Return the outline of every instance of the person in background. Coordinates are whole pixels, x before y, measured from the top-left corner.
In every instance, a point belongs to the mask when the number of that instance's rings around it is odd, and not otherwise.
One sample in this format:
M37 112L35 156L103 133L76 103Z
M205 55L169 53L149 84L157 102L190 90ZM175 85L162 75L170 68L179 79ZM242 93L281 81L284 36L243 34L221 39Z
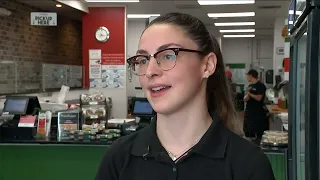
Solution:
M226 70L226 75L229 86L232 94L233 99L235 98L236 92L236 85L237 84L233 83L232 78L232 72L230 70Z
M269 129L269 125L267 115L265 111L264 105L264 101L266 89L266 86L258 80L258 72L255 70L250 70L247 74L247 78L250 83L251 83L247 89L247 92L244 98L244 100L246 103L245 114L244 119L243 130L245 134L246 137L251 138L258 139L256 140L260 141L264 131Z
M230 123L235 119L236 114L232 102L226 78L224 65L219 46L210 36L205 24L192 15L180 13L169 13L160 16L153 20L146 28L141 35L136 55L126 60L138 78L142 88L157 115L149 125L141 130L119 139L109 147L100 165L97 175L95 180L166 180L170 179L181 180L192 180L196 179L207 180L217 179L222 180L275 180L272 169L268 159L261 149L234 133L234 129Z

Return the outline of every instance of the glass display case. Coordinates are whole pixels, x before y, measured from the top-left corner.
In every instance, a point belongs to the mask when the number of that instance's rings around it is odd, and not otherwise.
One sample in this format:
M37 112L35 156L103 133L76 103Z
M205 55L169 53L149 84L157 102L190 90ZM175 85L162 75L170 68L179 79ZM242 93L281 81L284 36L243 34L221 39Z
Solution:
M297 11L301 11L302 13L305 9L307 4L307 0L296 0L295 4L296 10Z
M289 179L296 180L312 180L320 178L318 173L319 167L319 142L320 134L318 133L319 129L319 103L315 102L319 95L320 90L319 81L319 45L320 41L319 36L320 28L320 10L316 7L307 8L310 1L296 0L296 11L301 10L304 15L299 17L304 18L299 25L295 24L295 28L291 34L291 42L290 57L291 61L290 66L290 83L289 94L290 98L289 109L289 152L288 156L289 160Z
M303 20L307 17L309 13L312 8L312 0L291 0L291 2L289 8L289 17L290 21L292 21L293 28L289 27L291 35L300 25L301 25ZM292 15L290 17L290 14L294 14ZM290 27L290 22L289 25ZM290 11L291 9L291 13Z

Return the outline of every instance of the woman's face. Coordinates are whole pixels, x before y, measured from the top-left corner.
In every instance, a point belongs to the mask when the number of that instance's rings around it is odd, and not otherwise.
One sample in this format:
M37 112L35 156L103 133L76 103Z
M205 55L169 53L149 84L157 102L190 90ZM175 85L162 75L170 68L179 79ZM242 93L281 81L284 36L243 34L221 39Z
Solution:
M140 83L148 99L157 113L168 115L180 109L189 103L196 97L205 99L205 93L200 97L199 92L205 82L207 82L203 80L214 72L208 72L208 60L205 60L207 56L202 60L198 52L192 52L180 51L177 56L171 54L163 56L158 54L157 59L161 56L170 63L175 60L175 67L165 71L163 70L166 64L160 62L160 64L156 61L154 57L151 58L145 70L145 75L139 77ZM139 43L138 54L148 55L152 55L166 48L181 48L193 50L199 50L197 44L192 40L177 26L165 24L154 24L144 31Z

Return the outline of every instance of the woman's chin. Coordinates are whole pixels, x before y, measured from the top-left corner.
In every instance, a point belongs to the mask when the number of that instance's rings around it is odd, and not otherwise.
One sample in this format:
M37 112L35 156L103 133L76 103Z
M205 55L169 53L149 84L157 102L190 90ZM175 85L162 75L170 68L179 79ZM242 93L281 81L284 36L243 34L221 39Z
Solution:
M158 104L159 105L153 105L153 107L154 111L158 114L161 114L166 115L171 113L172 112L172 108L170 108L170 106Z

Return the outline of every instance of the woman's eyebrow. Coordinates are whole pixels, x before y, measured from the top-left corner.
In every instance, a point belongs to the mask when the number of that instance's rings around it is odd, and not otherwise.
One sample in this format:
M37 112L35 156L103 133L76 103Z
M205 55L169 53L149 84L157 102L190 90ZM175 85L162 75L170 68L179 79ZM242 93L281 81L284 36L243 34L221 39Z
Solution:
M156 51L160 51L168 48L171 46L177 46L182 48L183 47L179 44L175 43L169 43L167 44L162 45L156 49L158 50Z
M160 51L168 48L171 46L177 46L182 48L183 47L179 44L175 43L169 43L167 44L162 45L156 49L158 50L156 51ZM146 50L140 49L138 50L137 50L136 54L148 54L148 52Z
M136 54L148 54L148 52L146 50L140 49L138 50L137 50Z

